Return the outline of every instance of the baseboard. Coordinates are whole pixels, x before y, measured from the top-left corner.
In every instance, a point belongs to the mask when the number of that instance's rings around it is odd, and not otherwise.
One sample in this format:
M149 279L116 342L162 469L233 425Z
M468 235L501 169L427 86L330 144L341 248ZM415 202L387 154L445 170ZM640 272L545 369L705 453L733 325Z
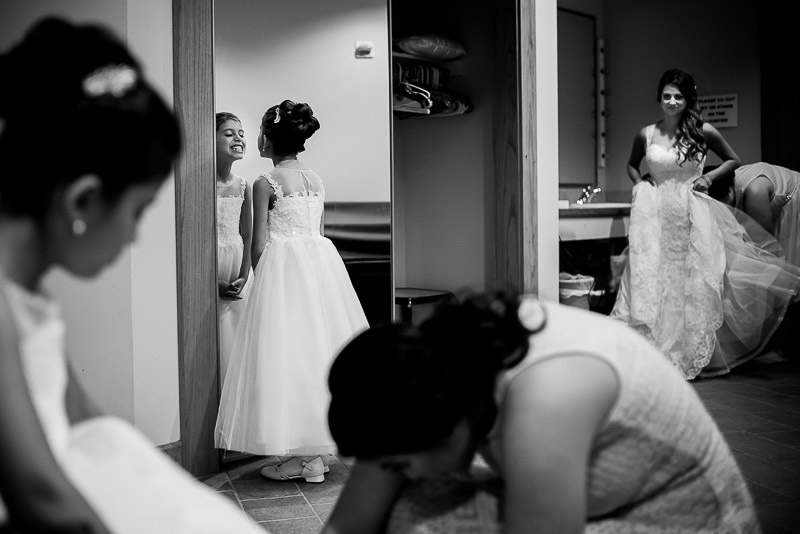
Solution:
M158 446L158 448L178 464L182 466L182 446L181 441L174 442Z

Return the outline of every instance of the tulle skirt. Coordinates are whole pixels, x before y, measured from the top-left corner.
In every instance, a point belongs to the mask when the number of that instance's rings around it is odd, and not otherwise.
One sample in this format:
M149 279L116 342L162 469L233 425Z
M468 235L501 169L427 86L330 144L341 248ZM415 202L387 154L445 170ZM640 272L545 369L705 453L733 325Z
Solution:
M110 530L116 534L217 534L225 532L248 534L263 533L263 529L251 520L229 500L194 479L153 445L136 429L124 421L113 417L102 417L85 421L72 428L69 446L59 462L70 480Z
M247 296L251 285L252 270L248 280L240 294L242 298L238 300L217 299L220 367L220 384L224 383L224 379L229 363L235 333L241 316L245 308ZM217 250L218 272L218 281L231 283L237 279L240 271L243 253L243 244L224 245L219 244Z
M336 449L327 427L329 396L327 384L328 371L334 357L345 344L369 325L341 258L330 240L317 236L298 239L275 240L268 245L255 270L251 291L233 343L232 355L222 392L214 442L219 448L265 455L311 455L332 453Z
M687 379L724 374L760 353L782 320L789 304L796 300L800 286L800 270L785 261L780 245L756 223L743 213L700 193L692 192L688 183L652 185L643 182L634 187L629 238L628 259L611 317L627 323L653 342Z

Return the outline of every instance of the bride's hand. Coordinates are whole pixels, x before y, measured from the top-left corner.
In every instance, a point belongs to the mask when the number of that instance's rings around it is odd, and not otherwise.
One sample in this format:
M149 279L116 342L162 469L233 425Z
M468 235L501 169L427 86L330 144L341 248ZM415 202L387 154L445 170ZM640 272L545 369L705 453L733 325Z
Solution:
M692 188L695 192L696 191L707 194L712 181L706 175L702 175L693 181Z

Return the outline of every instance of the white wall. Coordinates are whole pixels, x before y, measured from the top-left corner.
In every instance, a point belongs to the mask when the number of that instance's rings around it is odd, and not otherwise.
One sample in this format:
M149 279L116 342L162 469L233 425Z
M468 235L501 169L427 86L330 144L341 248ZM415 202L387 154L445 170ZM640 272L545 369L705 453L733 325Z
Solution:
M390 197L390 73L388 59L388 16L386 0L296 0L292 2L253 0L226 0L217 2L215 13L215 71L217 111L230 111L242 120L248 143L247 154L243 160L234 164L233 171L252 182L257 176L272 169L271 160L259 158L256 142L261 118L268 108L286 99L310 104L322 127L306 143L306 150L299 157L319 173L325 183L327 201L388 201ZM374 41L374 59L358 59L354 56L356 39Z
M137 244L94 280L79 280L57 269L45 278L44 287L61 305L68 326L67 349L81 381L90 394L106 412L123 417L133 422L159 445L179 440L178 421L177 341L174 186L171 179L143 219ZM149 77L171 103L172 98L171 5L170 0L39 0L32 2L21 0L4 0L0 22L0 48L5 49L19 39L30 25L44 15L55 14L76 22L95 22L108 26L130 45L143 64Z
M178 350L175 197L174 179L170 178L164 185L154 204L150 207L139 229L138 242L131 248L131 291L134 391L134 422L159 445L179 440ZM173 99L172 0L132 0L128 3L128 43L143 63L150 80L171 105Z
M538 0L534 2L536 22L536 64L536 118L536 158L537 188L536 211L538 236L538 247L535 255L538 268L538 281L539 297L545 300L558 301L559 246L558 241L558 210L557 206L558 192L559 159L558 146L558 106L557 63L558 59L557 42L557 8L555 0Z

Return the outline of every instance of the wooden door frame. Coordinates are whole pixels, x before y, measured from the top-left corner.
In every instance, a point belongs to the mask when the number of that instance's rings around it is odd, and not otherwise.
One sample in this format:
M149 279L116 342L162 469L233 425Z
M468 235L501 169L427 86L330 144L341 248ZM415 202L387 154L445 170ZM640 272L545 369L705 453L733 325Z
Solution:
M216 224L214 141L214 45L213 0L173 0L173 42L174 108L183 126L184 148L175 170L178 304L179 410L182 465L195 477L219 472L220 456L214 445L214 430L219 400L217 293Z
M494 256L494 279L490 285L495 289L514 290L538 295L539 266L537 262L538 236L535 207L538 200L536 160L536 127L535 0L512 0L512 9L499 8L497 13L495 90L493 140L495 186L494 211L494 240L486 250ZM498 2L497 6L505 6L505 2Z

